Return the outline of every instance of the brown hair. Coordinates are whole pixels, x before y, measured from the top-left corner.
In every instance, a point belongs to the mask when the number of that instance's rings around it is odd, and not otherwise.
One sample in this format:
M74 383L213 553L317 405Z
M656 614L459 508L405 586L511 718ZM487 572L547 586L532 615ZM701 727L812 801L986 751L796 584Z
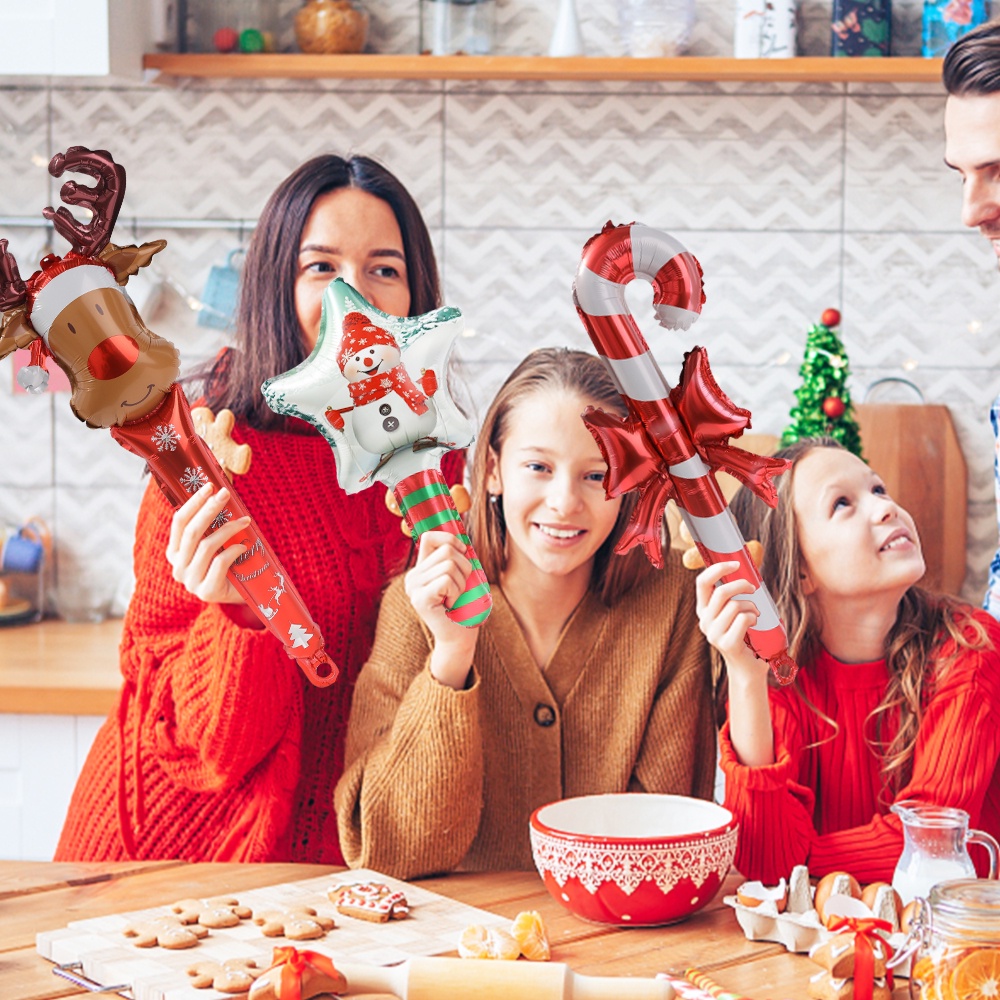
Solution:
M252 237L242 271L234 350L224 352L213 364L194 378L204 379L205 404L213 409L228 408L257 428L279 427L284 420L268 408L259 389L264 381L301 363L307 354L295 306L295 284L301 235L316 198L332 190L351 186L384 200L392 209L401 230L409 284L411 317L433 310L441 304L438 273L430 237L417 205L398 179L378 162L363 156L344 158L333 154L318 156L302 164L278 186L267 202Z
M948 50L945 56L942 69L944 87L950 95L958 96L991 94L1000 91L1000 22L995 21L980 26L957 40Z
M479 432L471 472L473 505L468 515L470 534L487 577L492 582L498 580L506 564L506 530L503 518L502 496L490 503L486 486L490 452L499 457L508 428L510 412L530 394L545 390L559 390L576 394L605 410L626 416L624 402L602 361L592 354L565 348L543 348L530 353L508 377L488 409ZM636 495L631 493L624 495L613 530L595 555L590 586L604 604L611 606L654 570L638 546L620 557L613 552L635 507ZM663 526L661 542L665 554L669 538Z
M895 621L886 638L885 654L890 680L882 700L868 719L875 733L868 742L882 760L882 774L886 789L897 791L907 783L924 705L935 681L946 671L952 660L935 657L942 643L950 636L957 648L980 649L989 645L985 630L972 616L969 607L950 596L931 593L912 585L900 601ZM790 655L799 662L813 662L819 653L821 625L818 613L801 589L802 558L793 503L795 472L798 462L816 448L845 448L832 438L803 439L775 454L792 462L792 469L778 479L779 502L775 510L758 501L745 487L740 489L729 506L746 538L757 538L763 546L762 576L773 596L788 634ZM886 722L898 717L898 731L887 744L880 738Z

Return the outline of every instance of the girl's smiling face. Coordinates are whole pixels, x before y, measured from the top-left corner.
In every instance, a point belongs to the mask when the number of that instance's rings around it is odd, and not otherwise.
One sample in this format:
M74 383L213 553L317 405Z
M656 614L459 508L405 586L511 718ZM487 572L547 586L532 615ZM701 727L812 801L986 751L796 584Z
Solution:
M378 309L390 315L403 317L409 314L410 296L406 262L401 231L391 206L380 198L360 189L345 187L334 189L316 198L301 234L295 288L296 312L307 349L312 350L318 338L324 290L335 277L342 277Z
M507 574L530 570L561 577L580 575L588 583L594 557L611 532L617 518L621 499L606 500L603 484L607 466L596 443L580 417L591 401L571 392L549 388L537 390L519 400L509 412L499 455L490 453L486 489L500 497L507 534Z
M802 559L803 592L822 601L825 597L856 598L899 592L899 597L925 574L925 565L916 528L911 516L890 498L881 479L862 461L846 450L816 447L797 461L794 472L792 502Z

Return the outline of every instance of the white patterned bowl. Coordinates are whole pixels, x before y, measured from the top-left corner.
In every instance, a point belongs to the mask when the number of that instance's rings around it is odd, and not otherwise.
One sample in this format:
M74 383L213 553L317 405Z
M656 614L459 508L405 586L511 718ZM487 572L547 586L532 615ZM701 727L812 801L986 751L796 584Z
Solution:
M684 796L628 793L575 797L537 808L529 823L534 861L549 892L575 914L587 920L624 926L660 925L680 921L707 904L716 894L734 859L739 825L728 810L713 803Z

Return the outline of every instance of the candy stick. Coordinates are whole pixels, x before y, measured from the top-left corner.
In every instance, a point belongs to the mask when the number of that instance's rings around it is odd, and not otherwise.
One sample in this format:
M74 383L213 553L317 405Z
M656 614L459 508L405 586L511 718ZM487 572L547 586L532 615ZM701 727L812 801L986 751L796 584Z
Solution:
M718 468L731 473L773 507L778 501L772 478L789 467L786 461L754 455L727 444L750 426L750 412L734 405L716 385L702 347L686 353L680 385L671 390L626 305L625 286L637 276L652 282L657 319L665 328L686 328L698 318L704 299L701 268L696 259L671 235L640 225L614 226L610 223L586 244L574 285L574 300L587 332L617 385L629 415L625 420L591 407L583 417L609 465L604 487L610 498L635 490L640 499L615 551L622 552L640 544L653 564L662 566L660 539L664 505L673 498L707 566L719 562L740 563L724 580L744 579L752 584L754 592L740 597L755 604L759 617L747 634L747 643L759 658L767 660L780 684L791 683L798 668L787 652L787 637L775 605L756 568L714 475Z

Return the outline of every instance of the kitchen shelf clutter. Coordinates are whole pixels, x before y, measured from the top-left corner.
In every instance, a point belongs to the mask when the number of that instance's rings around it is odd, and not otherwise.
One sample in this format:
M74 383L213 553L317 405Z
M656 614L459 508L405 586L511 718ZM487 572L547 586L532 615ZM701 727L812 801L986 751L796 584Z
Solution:
M867 58L800 57L787 59L747 59L683 56L673 58L497 56L441 56L406 54L312 55L300 54L207 54L147 53L143 58L143 69L177 77L228 78L312 78L438 80L767 82L882 83L941 83L941 60L912 57Z

